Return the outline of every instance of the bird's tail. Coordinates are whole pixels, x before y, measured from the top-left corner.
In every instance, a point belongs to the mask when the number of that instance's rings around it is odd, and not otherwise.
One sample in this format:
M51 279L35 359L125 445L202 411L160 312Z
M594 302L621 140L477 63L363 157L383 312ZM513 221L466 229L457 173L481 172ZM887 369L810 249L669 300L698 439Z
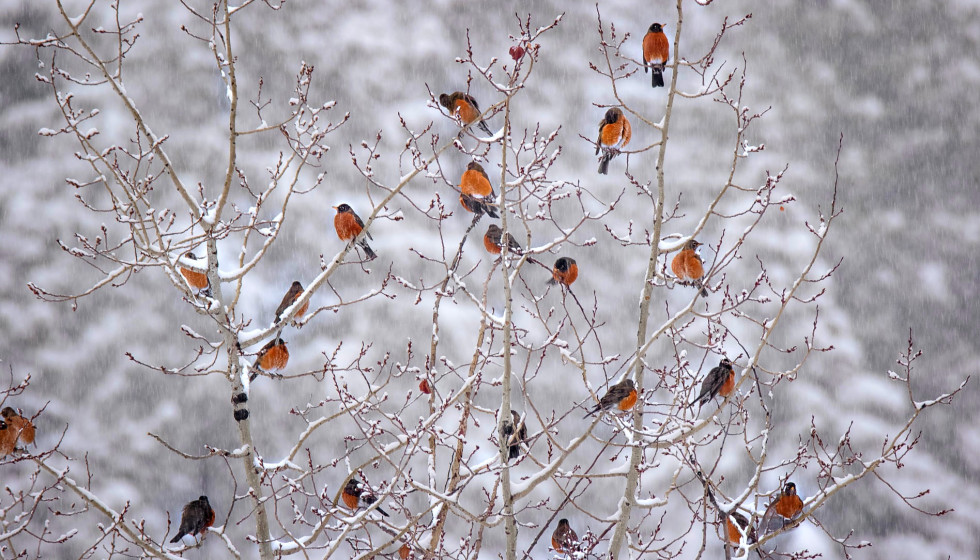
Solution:
M654 66L652 69L652 87L664 87L665 85L663 74L663 68L660 66Z
M608 167L609 163L612 158L612 153L604 153L600 161L598 169L598 173L604 175L608 173Z
M379 507L377 507L376 510L384 516L386 517L390 517L390 516L386 511Z
M361 240L359 244L365 252L366 256L367 256L368 260L374 260L378 256L372 249L369 245L366 240Z
M478 126L484 132L488 135L492 137L493 133L490 129L486 123L486 122L481 120Z
M709 293L703 283L703 282L699 281L695 284L700 288L700 296L703 297L708 297Z
M482 205L484 210L486 214L492 218L497 218L498 220L500 216L492 203L487 202Z
M176 543L180 541L184 535L185 534L180 533L179 532L177 536L175 536L172 540L168 541L173 544L174 543Z

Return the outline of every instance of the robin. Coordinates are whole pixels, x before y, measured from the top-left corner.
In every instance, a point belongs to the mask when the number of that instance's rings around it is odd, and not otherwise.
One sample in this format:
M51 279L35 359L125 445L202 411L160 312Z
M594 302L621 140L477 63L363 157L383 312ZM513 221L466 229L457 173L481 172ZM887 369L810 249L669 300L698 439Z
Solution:
M256 379L260 370L270 375L281 377L278 372L285 368L288 363L289 357L288 349L285 342L279 336L265 345L258 353L253 366L253 370L249 378L251 382Z
M703 406L716 396L728 397L734 389L735 385L735 373L731 361L726 358L720 361L719 365L711 369L701 386L700 394L691 402L689 406L693 406L696 404Z
M700 295L706 298L709 294L702 282L704 274L704 270L702 261L700 257L695 251L702 244L692 239L687 241L680 252L675 256L671 262L671 270L681 283L692 284L700 289Z
M487 174L479 163L472 161L467 166L461 177L459 188L461 192L461 201L465 209L478 214L485 213L495 218L499 217L493 206L496 200L496 194L493 189Z
M552 547L556 552L564 554L571 554L578 550L579 541L578 536L570 526L568 520L564 518L559 520L558 526L552 535Z
M302 284L298 281L294 281L290 288L284 296L275 313L275 323L280 323L283 314L287 308L300 298L304 291ZM308 300L307 303L303 304L296 312L294 316L297 319L301 318L306 312L309 306Z
M599 133L596 148L596 156L602 151L598 173L607 175L609 162L624 147L631 141L631 126L628 120L619 108L610 108L606 113L604 118L599 122Z
M765 533L768 533L779 530L785 527L787 523L798 517L802 513L803 507L803 501L798 495L795 483L791 482L787 482L784 486L782 491L768 506L760 524Z
M362 488L363 484L356 477L352 477L348 482L342 493L342 498L346 506L353 510L361 508L369 508L377 501L377 497L368 489ZM386 517L390 515L378 506L376 510Z
M344 241L351 242L356 242L364 250L368 260L372 260L377 257L376 253L372 250L365 238L358 238L364 229L364 223L348 204L341 204L333 208L337 210L334 221L335 228L339 238ZM369 232L364 232L367 238L374 240Z
M598 412L609 410L615 407L622 411L627 411L633 408L637 401L638 394L632 379L628 378L608 388L610 389L600 398L599 402L585 417L593 415Z
M734 512L726 517L726 536L729 543L733 546L739 546L742 540L742 535L745 534L747 538L747 543L750 544L757 542L757 536L754 527L751 526L748 519L742 514L738 512Z
M178 270L187 282L197 293L207 289L209 286L209 281L207 275L204 273L181 266L178 266ZM197 261L198 259L193 252L188 252L186 255L187 258Z
M578 273L578 266L574 259L566 257L561 257L555 261L552 273L552 278L546 283L551 284L559 284L568 287L577 279Z
M492 218L499 218L499 215L493 205L489 202L479 197L465 194L460 194L460 204L468 211L475 214L478 217L484 214L488 215Z
M16 446L17 440L26 445L34 443L35 439L35 427L28 418L22 416L11 407L6 407L0 412L9 432L8 437L12 437L12 445Z
M177 534L170 542L175 544L179 541L186 535L194 536L199 535L203 536L207 528L212 526L215 520L215 513L209 503L207 496L202 495L196 500L194 500L185 505L182 512L181 521Z
M475 99L468 94L461 92L455 92L451 94L444 93L440 95L439 100L440 104L448 110L452 114L456 116L466 125L470 125L480 117L481 111ZM493 134L486 123L481 119L478 124L482 131L489 135Z
M503 232L501 228L495 224L490 224L483 238L485 248L489 253L497 255L501 254L503 246L502 239ZM521 247L514 237L509 232L506 236L508 250L511 254L521 254Z
M521 424L520 415L515 411L511 409L512 418L512 422L505 422L500 429L500 438L508 445L509 451L509 460L518 458L521 450L521 443L526 441L527 437L527 429L526 424ZM520 426L516 437L513 437L515 426Z
M0 420L0 458L2 458L14 451L16 444L17 436L4 420Z
M475 161L471 161L462 175L460 183L460 189L462 193L470 195L475 195L492 200L496 200L496 195L493 189L488 176L483 167Z
M669 57L669 41L663 31L663 25L659 23L653 23L648 30L643 39L642 43L643 49L644 70L646 74L648 68L652 70L652 87L664 87L663 71L666 63Z

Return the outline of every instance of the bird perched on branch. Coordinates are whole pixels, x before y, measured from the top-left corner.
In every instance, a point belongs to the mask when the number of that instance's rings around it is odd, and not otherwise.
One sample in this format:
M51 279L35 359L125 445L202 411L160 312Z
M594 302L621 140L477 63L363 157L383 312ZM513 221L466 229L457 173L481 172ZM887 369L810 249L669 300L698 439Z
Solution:
M342 493L342 499L346 506L355 511L360 508L370 508L378 499L371 490L354 476L347 483ZM381 508L377 506L376 510L384 516L389 516L389 514Z
M377 257L376 253L372 250L367 241L364 237L359 237L364 229L364 224L360 217L356 214L348 204L341 204L333 208L337 210L334 220L335 229L339 238L344 241L351 242L356 242L364 251L368 260L372 260ZM369 231L365 231L366 238L374 239Z
M278 372L284 369L288 363L289 357L289 352L285 342L282 338L278 336L263 347L258 353L249 377L250 381L254 381L257 377L260 371L275 377L283 377Z
M189 535L193 536L198 535L204 536L206 529L212 526L215 520L215 513L209 503L207 496L202 495L197 499L186 504L183 509L179 528L177 534L170 542L175 544L182 539L185 535Z
M578 272L578 266L574 259L567 257L562 257L557 259L553 267L552 274L552 278L548 280L547 284L559 284L568 287L577 280Z
M442 93L439 97L439 101L442 106L449 110L450 114L457 116L465 125L470 125L480 117L481 111L476 101L471 95L458 91L451 94ZM480 120L478 124L479 128L488 135L492 135L492 132L484 120Z
M501 228L495 224L490 224L483 238L485 248L489 253L497 255L501 254L504 245L503 238L503 232ZM521 246L509 232L506 236L506 244L510 253L515 254L521 254Z
M461 203L465 209L478 215L486 214L493 218L500 218L495 207L496 196L488 176L482 166L476 162L470 162L461 177L459 188L461 193L460 198Z
M11 438L10 445L11 447L7 454L15 448L18 441L26 446L35 442L35 427L29 419L21 415L14 409L8 406L1 411L3 421L7 426L7 432L6 437ZM0 442L0 448L5 446ZM0 450L0 455L6 455Z
M710 401L716 396L728 397L734 389L735 385L735 373L731 361L726 358L721 360L718 366L712 368L702 383L700 393L688 406L693 406L698 403L702 406Z
M205 273L181 266L177 266L180 273L195 292L201 292L206 290L209 286L209 281L207 276ZM186 257L197 262L198 259L193 252L187 252Z
M604 117L599 124L599 132L596 147L596 156L602 151L598 172L602 174L607 174L609 161L618 154L631 141L631 126L621 109L615 107L607 110Z
M521 424L520 416L515 410L511 410L512 422L504 422L500 428L500 439L509 448L509 460L515 459L519 457L522 443L526 441L527 435L527 429L526 424ZM514 431L516 426L520 426L516 436L514 436Z
M685 244L680 252L675 256L671 262L671 270L681 283L692 285L700 289L700 295L706 298L709 294L702 281L704 274L703 264L700 256L696 253L696 249L703 244L693 239L689 239Z
M305 290L299 281L294 281L290 288L284 296L275 313L275 323L279 323L286 309L298 300ZM294 316L296 320L302 318L310 306L308 301L296 311Z
M633 408L637 401L638 395L635 385L632 379L628 378L608 388L610 389L600 398L599 403L585 416L587 417L601 411L606 411L615 407L622 411L627 411Z
M496 196L489 178L482 165L475 161L471 161L462 175L459 187L463 194L478 196L494 201Z
M726 537L730 545L738 547L741 543L743 532L747 538L747 544L754 544L757 540L755 528L751 526L748 519L742 514L738 512L733 512L726 517L725 530Z
M801 515L804 505L802 500L798 495L795 483L791 482L787 482L784 486L782 491L769 505L766 510L760 523L760 527L764 535L781 529Z
M643 39L642 43L643 49L644 70L646 74L648 69L652 70L652 87L663 87L665 84L663 76L663 70L669 58L669 42L663 31L663 25L659 23L653 23L648 30Z
M570 555L578 550L579 544L579 540L578 536L570 526L568 520L564 518L559 520L558 525L552 535L552 547L557 553Z

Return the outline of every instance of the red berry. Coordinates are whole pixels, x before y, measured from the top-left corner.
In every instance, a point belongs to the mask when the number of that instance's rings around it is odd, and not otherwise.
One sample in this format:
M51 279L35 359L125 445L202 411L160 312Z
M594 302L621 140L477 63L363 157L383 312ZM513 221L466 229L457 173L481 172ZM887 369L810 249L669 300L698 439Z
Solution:
M432 391L429 383L428 380L424 379L420 382L419 387L420 391L425 394L431 394Z
M524 55L525 51L523 47L517 45L513 46L509 49L509 53L513 60L517 61L521 59Z

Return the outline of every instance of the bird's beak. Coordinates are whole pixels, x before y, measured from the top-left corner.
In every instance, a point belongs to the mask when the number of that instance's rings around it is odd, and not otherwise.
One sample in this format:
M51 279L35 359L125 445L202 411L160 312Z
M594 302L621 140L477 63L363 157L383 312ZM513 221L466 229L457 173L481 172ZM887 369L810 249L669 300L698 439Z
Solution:
M339 208L336 206L331 207L336 210Z

